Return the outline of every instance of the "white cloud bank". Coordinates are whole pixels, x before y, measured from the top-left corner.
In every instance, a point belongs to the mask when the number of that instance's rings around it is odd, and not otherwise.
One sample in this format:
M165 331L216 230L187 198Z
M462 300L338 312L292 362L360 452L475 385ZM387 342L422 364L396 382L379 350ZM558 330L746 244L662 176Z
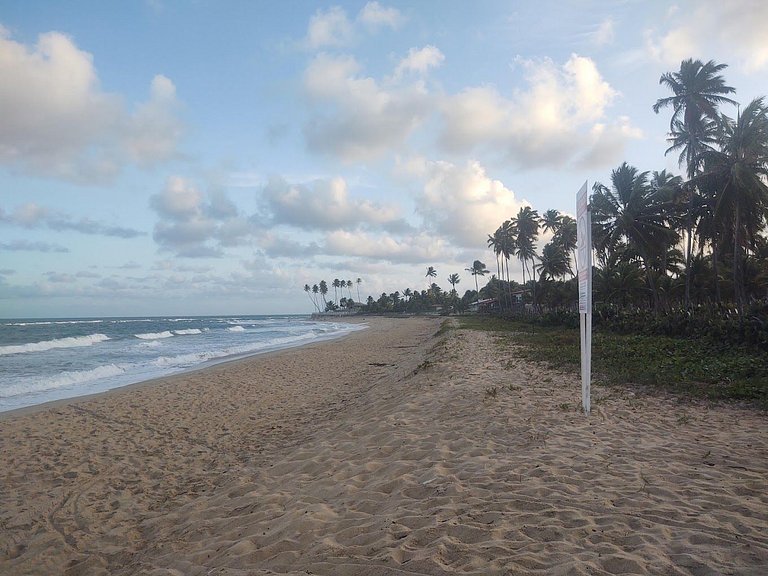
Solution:
M768 68L768 42L766 38L765 26L768 21L768 3L763 0L705 0L691 3L687 8L671 11L668 15L668 25L646 32L646 48L652 57L670 67L679 66L680 61L687 58L695 58L707 61L718 56L728 58L732 55L737 60L724 62L736 66L750 74Z
M446 150L464 153L476 150L486 152L498 150L509 160L522 167L563 166L569 164L606 165L620 158L626 139L640 137L642 133L625 118L606 123L606 111L618 94L602 77L592 59L573 54L561 67L549 59L538 61L520 59L517 63L525 69L527 86L517 90L509 97L500 94L496 88L488 86L468 88L456 95L445 98L442 106L443 128L439 141Z
M305 125L304 133L309 149L318 153L335 155L346 161L368 160L384 154L401 145L416 127L424 120L431 110L430 98L422 83L416 82L406 85L384 86L373 78L360 75L361 67L352 56L334 56L322 53L315 57L308 66L304 74L304 89L312 107L311 120Z
M304 44L308 49L319 49L331 47L342 47L351 44L361 31L374 32L383 27L395 29L403 22L404 18L400 11L395 8L383 6L375 1L370 1L360 10L355 21L350 20L345 10L337 5L325 10L318 10L310 19Z
M311 113L303 131L309 151L336 157L346 162L364 162L399 153L414 140L436 144L445 152L458 155L472 155L514 164L521 168L574 166L583 167L605 167L620 159L629 140L642 137L642 132L626 117L609 117L608 110L620 94L602 77L593 59L573 54L563 65L546 59L536 61L519 58L515 63L524 70L524 83L507 95L490 85L471 86L455 94L444 94L428 85L423 77L444 64L445 56L436 46L428 45L419 49L413 48L396 65L391 75L379 79L365 75L359 62L350 55L317 54L308 64L302 81ZM437 127L437 137L423 130Z
M186 179L177 176L168 179L164 189L150 198L150 205L160 217L154 228L153 237L162 249L183 257L217 257L223 254L223 247L239 245L252 233L252 226L239 212L237 208L222 191L215 190L206 195L199 191L195 185Z
M128 162L147 167L174 156L182 125L175 114L177 105L174 84L167 78L159 74L152 81L150 98L132 113L126 110L120 96L102 91L91 54L79 49L69 37L57 32L42 33L34 46L28 47L11 39L8 32L0 26L0 109L3 115L3 125L0 131L0 164L30 173L83 182L105 181L112 177Z

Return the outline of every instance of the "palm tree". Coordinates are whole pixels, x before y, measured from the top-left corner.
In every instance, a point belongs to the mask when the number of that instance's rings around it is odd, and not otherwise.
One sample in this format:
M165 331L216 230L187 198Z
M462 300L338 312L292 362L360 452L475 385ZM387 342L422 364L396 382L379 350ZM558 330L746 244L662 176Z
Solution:
M456 290L454 286L460 282L460 278L458 273L452 273L447 279L450 284L451 284L452 288L452 292L455 297L456 294Z
M337 289L340 287L341 281L337 278L333 280L332 285L334 288L334 300L337 304L338 306L338 296Z
M554 242L550 242L543 247L540 263L536 266L541 280L562 278L569 273L573 275L570 263L570 257L562 247L562 246Z
M425 277L429 279L427 280L428 284L428 291L429 289L429 285L432 283L429 281L437 276L437 271L433 266L429 266L427 269L425 276Z
M741 310L745 300L743 270L743 263L746 250L755 246L758 233L765 225L768 206L768 186L765 181L768 176L768 107L763 98L757 98L744 108L735 121L724 119L722 133L719 139L719 150L706 151L703 155L703 173L699 180L719 191L714 209L715 221L727 227L733 247L733 282L736 301Z
M735 93L735 88L726 85L724 79L719 73L726 68L727 64L718 64L711 60L705 64L698 60L688 59L682 61L678 72L663 73L658 82L673 91L673 96L658 99L652 107L655 113L668 106L674 108L670 123L670 131L673 135L677 128L683 127L691 136L690 145L695 148L701 145L699 138L707 134L705 125L708 120L720 124L721 118L717 107L723 103L738 104L725 95ZM694 166L688 165L688 173L690 178L697 172L694 160ZM702 150L694 150L688 157L695 159Z
M479 299L479 288L478 283L477 276L483 276L490 271L486 269L486 265L482 262L476 259L473 263L472 267L465 269L467 271L471 273L475 277L476 287L476 291L478 294L478 301Z
M313 299L311 293L311 289L309 285L305 283L304 288L304 290L307 294L310 300L313 304L315 308L317 308L317 304Z
M624 163L611 172L611 189L598 182L594 183L591 201L593 225L597 230L596 238L598 250L609 251L626 239L631 248L637 251L643 261L653 300L654 311L659 312L659 297L651 266L653 258L674 239L677 234L668 228L666 218L669 206L657 191L654 191L648 183L648 172L639 173L637 169Z
M325 280L321 280L319 287L320 293L323 300L324 305L323 309L325 310L327 307L327 302L325 296L328 292L328 288L327 284Z
M320 312L318 300L319 288L318 284L314 284L312 287L313 298L315 305L318 309Z
M491 235L490 233L488 236L487 243L488 247L492 249L496 258L497 266L497 276L501 277L500 261L500 257L502 252L502 227L500 227Z
M597 267L594 277L594 293L596 300L604 302L618 304L624 307L641 297L646 288L644 288L643 271L639 263L623 243L613 251L598 259L601 265Z
M577 240L577 223L575 219L564 214L559 228L553 237L552 242L559 246L565 253L568 257L570 266L570 261L575 261L574 255L575 255ZM573 270L571 273L574 276Z
M689 181L700 172L703 152L710 149L715 140L714 136L722 121L717 107L724 103L737 104L725 95L735 93L735 88L726 85L723 76L719 73L726 68L727 64L717 64L711 60L705 64L698 60L689 59L681 61L680 71L662 74L658 83L672 90L673 96L658 99L652 108L657 114L663 108L672 106L673 112L670 122L670 146L664 154L680 150L679 165L685 160ZM690 285L691 281L690 266L693 247L693 229L695 225L693 214L696 192L694 185L686 188L688 206L688 212L685 219L686 237L686 288L685 292L686 306L690 306Z
M516 254L517 250L516 239L517 232L511 221L512 220L506 220L501 227L501 245L500 247L503 260L502 264L506 264L507 297L510 303L512 302L511 285L511 280L509 270L509 261L512 256Z
M523 266L523 284L525 284L525 273L529 271L528 264L529 261L533 264L536 257L535 244L538 238L539 224L539 216L537 211L528 206L520 208L519 212L511 221L511 228L516 234L515 243L517 255Z
M563 221L564 216L556 209L548 209L541 217L541 226L544 232L552 232L554 235L558 232Z
M358 277L356 280L358 297L358 302L360 302L361 301L360 296L359 287L362 282L362 279Z

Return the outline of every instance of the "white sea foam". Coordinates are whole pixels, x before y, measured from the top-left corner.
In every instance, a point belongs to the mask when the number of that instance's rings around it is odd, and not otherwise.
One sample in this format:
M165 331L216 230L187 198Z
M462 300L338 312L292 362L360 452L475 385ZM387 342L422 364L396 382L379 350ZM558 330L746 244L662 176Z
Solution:
M235 326L234 326L227 328L228 331L233 332L244 332L245 330L245 328L243 326L237 325Z
M77 371L63 372L51 377L43 378L31 381L24 381L24 385L12 386L4 388L0 391L0 397L8 398L18 395L33 393L41 393L73 385L88 383L100 379L114 377L123 374L126 368L113 364L107 364L89 370Z
M36 352L41 352L57 348L70 348L75 347L90 346L110 339L107 335L98 333L85 336L69 337L38 342L15 345L9 345L0 347L0 355L18 354Z
M183 329L179 330L174 330L173 333L177 335L191 335L200 334L203 332L199 329Z
M168 338L175 336L171 331L162 331L164 332L151 333L135 334L135 337L144 340L152 340Z

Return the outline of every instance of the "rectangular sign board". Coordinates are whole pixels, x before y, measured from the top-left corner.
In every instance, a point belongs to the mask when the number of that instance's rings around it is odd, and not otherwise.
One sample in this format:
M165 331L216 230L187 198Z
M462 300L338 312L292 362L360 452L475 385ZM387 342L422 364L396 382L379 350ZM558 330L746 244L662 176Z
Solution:
M577 195L577 262L578 278L579 300L579 313L591 312L591 220L588 208L588 200L587 183L585 182Z
M591 336L592 314L592 253L591 230L591 217L588 202L587 181L577 194L577 259L579 302L582 388L582 403L584 411L588 416L591 406Z

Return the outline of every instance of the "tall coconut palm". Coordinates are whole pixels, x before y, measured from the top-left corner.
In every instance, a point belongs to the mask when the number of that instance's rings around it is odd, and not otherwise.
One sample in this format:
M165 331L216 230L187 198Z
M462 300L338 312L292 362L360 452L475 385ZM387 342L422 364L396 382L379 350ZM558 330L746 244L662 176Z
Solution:
M332 285L334 288L334 301L338 306L338 295L337 290L340 286L340 280L337 278L333 280Z
M556 209L549 209L543 213L540 221L542 229L546 232L551 232L555 235L562 224L564 216Z
M479 287L478 283L477 276L483 276L490 271L486 267L484 263L478 260L475 260L470 268L464 269L469 272L474 276L476 284L476 291L478 294L478 300L479 298Z
M700 172L703 152L712 148L715 133L722 121L717 107L725 103L736 105L735 101L726 96L735 93L735 89L727 85L720 72L727 68L727 64L718 64L711 60L704 64L699 60L688 59L682 61L678 72L667 72L660 77L659 83L672 91L672 96L658 99L652 108L657 114L662 108L671 107L673 111L670 122L670 145L665 154L680 150L679 163L685 161L689 180ZM696 192L695 186L686 187L688 210L684 223L686 230L686 286L685 293L686 305L690 305L690 286L691 281L690 266L693 247L693 230L696 224L693 217Z
M577 240L577 224L575 219L565 214L562 218L559 228L553 237L552 242L559 246L565 252L568 257L569 261L575 261L575 256ZM571 270L572 277L574 275L573 270Z
M557 278L563 278L567 273L573 275L570 263L570 257L562 247L554 242L550 242L543 247L540 262L536 267L539 273L539 277L543 281L549 278L553 280Z
M312 288L313 298L315 305L318 309L318 311L320 311L318 299L319 292L319 288L318 284L313 284Z
M432 284L431 279L435 278L437 275L437 271L433 266L429 266L426 271L425 278L427 278L428 289L429 291L429 286Z
M501 270L500 259L502 251L502 227L499 227L494 233L488 235L487 244L489 248L493 251L496 258L497 268L497 276L501 278Z
M460 278L458 273L452 273L447 279L450 284L451 284L452 288L452 293L455 298L456 295L456 291L455 286L460 282Z
M535 244L538 238L539 226L539 216L537 211L528 206L520 208L517 215L511 219L511 229L516 234L515 241L516 250L518 258L523 265L523 284L525 284L525 273L531 269L527 266L530 260L532 266L536 257Z
M325 297L328 292L328 288L327 284L325 280L321 280L319 287L320 293L323 300L323 309L325 310L328 306L328 304Z
M359 276L356 280L358 298L358 302L361 302L360 295L359 287L362 282L362 280Z
M733 278L735 297L739 307L743 307L745 297L743 275L743 263L746 250L755 246L758 233L765 225L768 208L768 186L766 182L768 175L768 107L763 98L757 98L744 108L735 121L724 119L723 130L719 140L719 150L706 151L703 156L703 173L700 180L718 191L714 212L716 221L726 225L733 247Z
M511 285L511 281L509 269L509 261L511 257L515 255L517 251L516 239L516 230L510 220L506 220L501 227L501 254L503 258L502 265L502 271L505 264L506 266L507 296L510 303L512 302Z
M311 294L311 288L308 283L304 285L304 290L307 294L310 300L313 304L316 309L317 305L316 304L313 300Z
M652 108L657 114L662 108L671 107L673 112L670 122L670 132L673 132L678 121L694 136L703 134L703 123L707 120L720 122L718 106L724 103L737 104L725 95L735 93L735 88L725 85L725 80L719 73L726 68L727 64L718 64L711 60L705 64L698 60L688 59L682 61L678 72L663 73L658 82L673 91L673 96L658 99ZM693 175L696 171L689 166L689 175Z
M353 300L353 296L351 290L353 283L351 280L347 280L346 283L347 290L349 294L349 299L352 300Z
M667 226L666 216L669 206L660 195L648 185L648 172L640 172L625 162L611 172L611 189L598 182L594 183L591 201L593 225L597 230L595 237L602 251L619 245L625 239L631 248L637 251L643 261L653 300L654 311L659 312L659 297L651 264L656 255L671 242L676 233Z

